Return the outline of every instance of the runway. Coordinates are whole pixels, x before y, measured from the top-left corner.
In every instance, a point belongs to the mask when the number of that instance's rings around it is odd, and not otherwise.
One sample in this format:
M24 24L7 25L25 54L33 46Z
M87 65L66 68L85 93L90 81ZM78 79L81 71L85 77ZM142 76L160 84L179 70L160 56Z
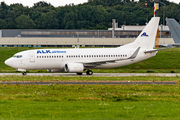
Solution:
M60 81L52 82L35 82L31 81L25 82L27 81L21 82L22 81L12 82L6 82L0 81L0 84L13 84L28 85L32 84L39 85L47 85L56 84L63 85L61 84L81 85L98 85L96 84L105 85L110 85L114 84L116 85L120 84L121 85L141 84L165 84L172 85L179 84L179 82L174 81L162 82L144 81L110 81L86 81L88 82L80 81L72 81L64 82ZM180 76L180 73L94 73L93 76L111 77L125 77L130 76L128 77L137 76L156 76L169 77L173 77ZM27 76L71 76L69 77L78 76L74 73L27 73ZM22 73L0 73L0 76L9 76L7 75L14 76L22 76ZM85 76L90 77L92 76L86 75L85 73L81 76Z
M94 73L93 76L102 76L109 77L107 76L112 77L123 77L132 76L130 77L135 76L154 76L169 77L173 77L180 76L180 73ZM78 76L74 73L27 73L27 76ZM22 76L22 73L0 73L0 76L5 76L9 75L13 76L11 75L16 76ZM85 73L81 76L88 76L90 75L86 75Z

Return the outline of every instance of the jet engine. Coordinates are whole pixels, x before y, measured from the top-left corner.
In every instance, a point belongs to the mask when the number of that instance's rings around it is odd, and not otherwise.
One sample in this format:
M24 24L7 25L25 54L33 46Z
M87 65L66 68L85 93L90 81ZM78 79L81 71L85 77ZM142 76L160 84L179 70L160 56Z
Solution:
M65 64L65 71L71 73L83 73L84 68L83 64L79 63L69 63Z

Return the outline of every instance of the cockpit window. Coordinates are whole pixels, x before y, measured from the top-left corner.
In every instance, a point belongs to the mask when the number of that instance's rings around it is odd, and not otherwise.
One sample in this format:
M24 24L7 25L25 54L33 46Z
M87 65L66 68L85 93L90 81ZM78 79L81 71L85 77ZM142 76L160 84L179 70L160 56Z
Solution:
M23 56L21 55L15 55L12 57L17 58L21 58Z

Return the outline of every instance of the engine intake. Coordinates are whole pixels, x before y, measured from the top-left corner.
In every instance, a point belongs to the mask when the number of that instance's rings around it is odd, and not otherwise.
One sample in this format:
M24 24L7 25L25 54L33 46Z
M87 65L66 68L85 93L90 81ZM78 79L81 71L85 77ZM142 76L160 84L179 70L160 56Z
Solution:
M71 73L83 73L84 68L83 64L79 63L69 63L65 64L65 71Z

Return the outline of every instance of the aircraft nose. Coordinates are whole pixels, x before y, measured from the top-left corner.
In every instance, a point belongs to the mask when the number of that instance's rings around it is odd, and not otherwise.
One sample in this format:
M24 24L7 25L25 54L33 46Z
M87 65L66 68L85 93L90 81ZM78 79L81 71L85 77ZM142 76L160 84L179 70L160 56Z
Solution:
M11 60L9 59L8 58L5 62L6 65L11 66L12 64Z

